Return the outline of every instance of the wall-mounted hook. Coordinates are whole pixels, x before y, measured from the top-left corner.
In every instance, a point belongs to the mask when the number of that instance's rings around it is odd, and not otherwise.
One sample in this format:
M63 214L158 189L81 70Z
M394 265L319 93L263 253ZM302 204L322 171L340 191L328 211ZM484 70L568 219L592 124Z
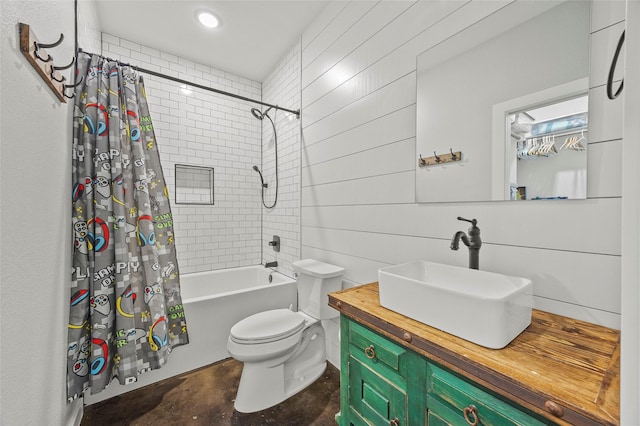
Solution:
M47 58L42 58L39 54L40 45L36 42L34 42L34 49L33 53L36 58L41 61L46 63L47 62L53 61L53 57L51 55L47 54Z
M54 67L52 66L50 70L50 77L51 79L60 83L67 81L65 80L67 79L63 76L60 76L60 78L57 77L56 67Z
M63 70L70 68L74 63L76 58L72 58L71 62L68 65L64 66L51 66L50 75L51 78L56 81L61 83L67 80L66 79L63 75L59 79L56 75L56 71Z
M42 48L51 48L56 47L61 44L64 39L64 34L61 33L59 38L56 42L48 44L37 42L35 42L36 46L37 49Z
M69 84L65 85L65 88L74 88L78 86L83 82L84 77L83 75L80 79L80 80L73 84Z
M71 58L71 62L69 62L69 65L66 65L62 67L57 67L53 65L51 67L51 71L48 75L52 78L51 79L56 81L59 83L65 82L67 80L63 75L59 78L55 75L59 73L55 72L57 71L66 70L67 68L71 68L71 66L75 63L76 59L77 58Z
M72 58L71 62L68 65L64 66L53 66L52 69L57 70L62 70L70 68L75 62L75 58Z
M438 163L440 163L442 161L440 157L437 154L435 150L434 152L435 162Z
M74 93L70 96L66 94L66 90L70 88L74 88L79 86L83 82L84 78L84 76L83 75L80 79L80 80L73 84L65 84L63 93L64 97L69 98L67 99L72 99L75 97L75 93Z
M38 59L44 62L49 62L53 60L53 57L48 54L47 53L47 58L42 58L38 53L41 48L51 48L56 47L61 44L64 39L64 34L61 33L59 38L56 42L47 44L38 42L39 41L34 41L34 48L35 46L34 54Z
M419 165L421 166L425 166L426 164L426 160L423 158L422 157L420 153L419 158Z
M451 159L452 161L456 161L457 159L456 153L453 152L451 148L450 147Z

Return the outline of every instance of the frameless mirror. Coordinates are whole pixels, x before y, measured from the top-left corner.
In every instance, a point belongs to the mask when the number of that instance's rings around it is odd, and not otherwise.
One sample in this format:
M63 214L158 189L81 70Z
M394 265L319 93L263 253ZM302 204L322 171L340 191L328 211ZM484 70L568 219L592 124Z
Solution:
M575 199L586 198L588 118L589 26L589 1L537 1L517 0L419 55L417 61L416 202L443 202L538 199Z

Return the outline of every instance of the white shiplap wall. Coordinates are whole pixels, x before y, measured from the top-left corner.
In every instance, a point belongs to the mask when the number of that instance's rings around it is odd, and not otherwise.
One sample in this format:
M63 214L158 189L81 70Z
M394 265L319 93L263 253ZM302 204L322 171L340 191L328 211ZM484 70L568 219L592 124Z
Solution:
M330 4L302 36L302 162L301 185L302 227L302 258L311 257L345 267L345 286L377 281L377 268L420 258L462 266L467 264L466 248L454 253L449 247L452 234L468 226L456 220L457 216L477 218L484 238L479 260L482 269L532 278L534 282L536 308L618 328L620 323L620 171L621 133L615 134L616 102L604 101L600 77L592 78L588 200L417 204L415 200L415 151L416 55L510 3L506 1L478 2L452 1L393 2L337 1ZM334 346L329 348L329 359L338 366L337 341L334 337ZM600 68L609 64L603 61L592 66L592 74L600 75ZM337 326L328 324L329 334L337 335Z
M188 273L259 264L261 255L261 216L260 187L251 166L261 164L261 123L251 115L250 110L254 105L244 101L192 87L189 93L181 92L181 84L162 78L145 74L148 102L158 143L163 170L171 198L179 266L182 273ZM130 41L107 34L102 35L102 47L104 55L154 71L254 99L261 100L261 83L253 81ZM214 168L214 205L175 204L175 164L209 167Z

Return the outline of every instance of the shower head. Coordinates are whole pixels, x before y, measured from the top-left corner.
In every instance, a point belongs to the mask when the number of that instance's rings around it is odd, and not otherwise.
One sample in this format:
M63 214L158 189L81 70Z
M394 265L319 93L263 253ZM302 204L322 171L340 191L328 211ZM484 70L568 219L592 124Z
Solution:
M259 175L261 182L262 187L265 188L268 186L264 182L263 176L258 166L254 165L253 168L253 170L257 172Z
M266 115L268 118L268 111L269 111L273 108L271 107L270 107L263 112L262 112L257 108L252 108L251 111L252 115L256 118L260 120L263 120Z
M255 108L252 108L251 111L252 115L256 118L260 120L262 120L264 117L262 113L259 109ZM258 171L257 166L254 166L254 170Z

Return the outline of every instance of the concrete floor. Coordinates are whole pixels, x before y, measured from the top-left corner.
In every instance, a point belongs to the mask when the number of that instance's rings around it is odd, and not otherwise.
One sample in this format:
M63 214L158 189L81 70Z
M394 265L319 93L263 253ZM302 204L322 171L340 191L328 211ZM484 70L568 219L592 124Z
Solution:
M290 426L336 426L335 415L339 410L339 371L329 363L325 373L314 383L304 390L278 405L256 413L239 413L232 408L243 364L233 359L227 359L203 368L150 385L104 401L85 407L81 426L146 425L199 425L224 426L229 425L248 426L267 425Z

